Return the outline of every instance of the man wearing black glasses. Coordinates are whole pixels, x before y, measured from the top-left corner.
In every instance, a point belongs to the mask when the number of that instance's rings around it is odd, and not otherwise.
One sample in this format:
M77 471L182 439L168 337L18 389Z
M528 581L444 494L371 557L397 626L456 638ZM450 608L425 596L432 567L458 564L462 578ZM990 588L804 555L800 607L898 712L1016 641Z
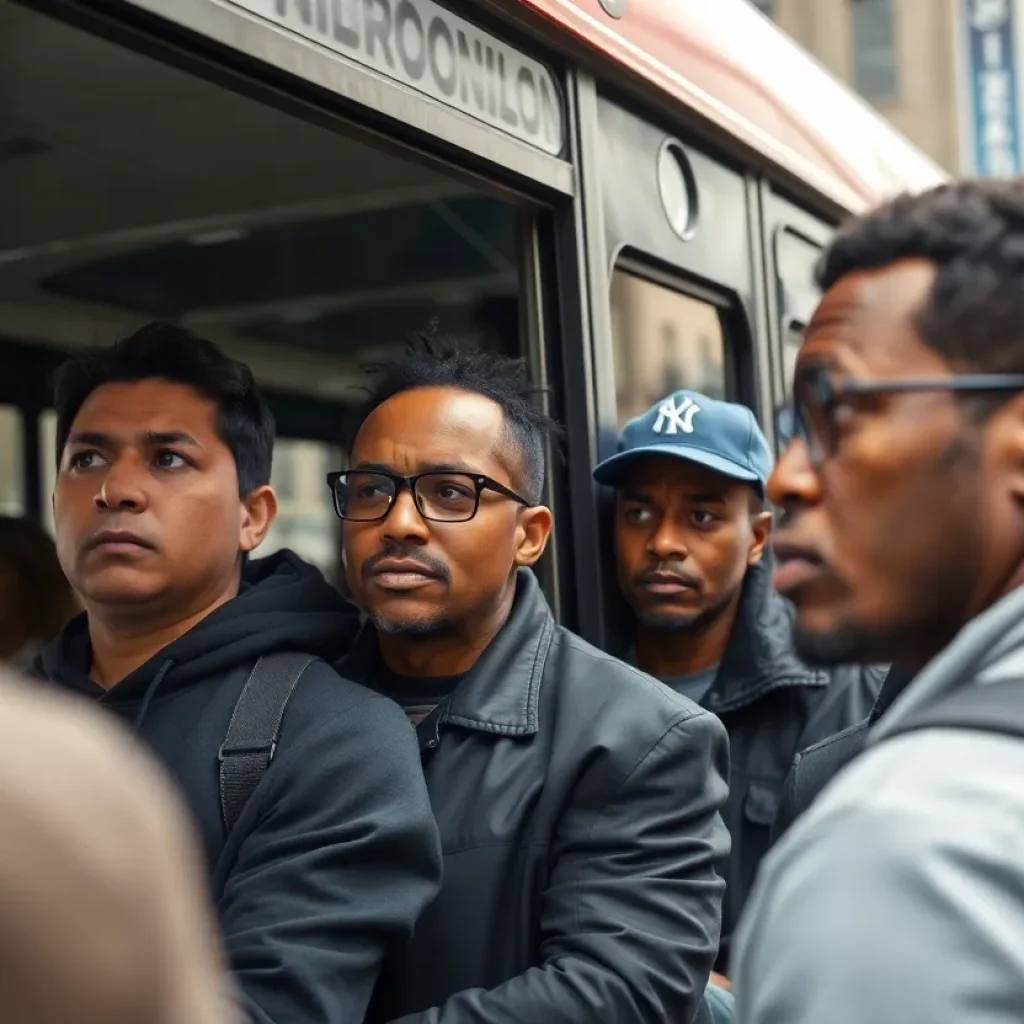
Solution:
M794 380L795 436L769 482L769 495L786 513L776 541L776 586L796 604L795 641L803 656L823 664L855 660L893 661L913 678L867 733L865 748L830 785L767 859L737 942L737 1008L743 1024L882 1021L989 1024L1020 1019L1024 992L1024 533L1024 185L966 182L897 200L842 231L822 261L818 276L825 295L809 326Z
M372 1020L427 1024L521 1024L531 1022L645 1024L706 1019L701 999L714 960L724 884L714 870L728 852L728 836L718 812L726 797L726 735L719 721L643 674L603 654L556 625L531 568L542 555L553 522L542 502L548 422L536 408L519 362L434 345L413 352L384 373L362 418L351 452L351 469L328 478L343 528L347 583L370 622L340 671L396 698L417 724L426 776L445 857L442 891L379 991Z

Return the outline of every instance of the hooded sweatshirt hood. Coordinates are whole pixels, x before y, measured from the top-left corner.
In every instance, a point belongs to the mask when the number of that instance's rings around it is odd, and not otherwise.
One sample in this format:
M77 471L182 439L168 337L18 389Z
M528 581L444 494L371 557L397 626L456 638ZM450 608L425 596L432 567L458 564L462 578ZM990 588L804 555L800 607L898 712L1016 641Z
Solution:
M217 912L239 1016L247 1021L364 1021L375 983L389 950L407 944L415 923L439 891L440 850L415 734L401 708L330 667L349 649L359 616L315 569L286 550L247 565L239 593L106 692L88 680L91 653L86 619L75 620L41 658L37 667L57 685L77 691L134 730L136 743L154 754L187 805L205 855L206 893ZM280 653L317 657L288 686L245 689L261 656ZM252 742L236 743L230 726L243 699ZM142 892L146 878L139 874L132 891Z
M162 696L243 665L251 665L265 653L294 650L334 661L348 650L359 624L357 611L326 581L320 571L287 549L247 563L239 593L109 690L104 690L89 678L91 655L87 617L83 614L72 620L36 661L35 673L108 704L122 706L142 701L136 720L137 727L157 689Z

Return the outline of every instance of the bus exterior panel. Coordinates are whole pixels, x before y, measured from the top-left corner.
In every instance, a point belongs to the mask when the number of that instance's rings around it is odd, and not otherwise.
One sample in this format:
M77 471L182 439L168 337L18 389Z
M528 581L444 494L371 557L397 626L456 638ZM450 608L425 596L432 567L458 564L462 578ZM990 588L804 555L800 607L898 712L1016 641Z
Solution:
M860 212L903 190L918 191L940 183L947 175L854 93L835 78L744 0L624 0L622 17L610 17L597 0L518 0L518 4L540 14L565 33L681 104L697 112L739 142L849 212Z

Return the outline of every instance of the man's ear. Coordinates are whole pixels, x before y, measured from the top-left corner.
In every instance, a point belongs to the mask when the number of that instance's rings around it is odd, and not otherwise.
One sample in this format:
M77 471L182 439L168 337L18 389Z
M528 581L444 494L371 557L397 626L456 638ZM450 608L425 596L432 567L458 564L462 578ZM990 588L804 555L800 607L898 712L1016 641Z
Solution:
M1024 508L1024 395L1007 403L988 421L986 431L986 446L993 459L1006 469L1009 488L1017 504Z
M255 489L240 502L240 531L239 550L248 554L253 551L262 543L276 518L278 505L275 492L268 484Z
M765 547L769 539L773 524L772 513L766 510L761 512L755 513L751 516L752 538L748 553L748 565L752 566L760 562L763 556Z
M546 547L553 524L553 517L550 509L545 506L531 506L520 511L517 532L516 565L521 567L532 566L540 559Z

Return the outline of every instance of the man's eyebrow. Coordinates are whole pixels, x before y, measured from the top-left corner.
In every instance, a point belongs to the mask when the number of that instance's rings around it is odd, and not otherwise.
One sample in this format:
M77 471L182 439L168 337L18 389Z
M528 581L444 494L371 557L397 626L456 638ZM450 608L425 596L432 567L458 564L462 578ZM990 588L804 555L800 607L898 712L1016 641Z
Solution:
M417 465L417 472L421 473L430 472L438 472L461 473L474 476L486 475L477 469L457 460L456 461L434 462L422 462ZM389 466L377 463L361 462L352 468L361 471L395 474L395 470Z
M112 447L115 443L112 437L101 432L95 431L81 431L73 434L69 437L66 443L69 445L87 445L97 447Z
M841 368L841 362L833 351L818 353L811 349L811 353L798 360L795 369L795 373L812 371L835 372Z
M689 501L701 504L725 504L727 499L725 495L718 493L687 493L683 496Z
M184 431L175 430L171 431L145 431L136 436L145 444L152 445L182 444L197 447L203 447L192 435ZM67 443L78 445L90 445L98 447L112 447L121 443L112 436L101 431L88 430L76 432L69 437Z
M654 500L650 494L642 490L632 487L627 486L620 489L621 496L626 500L648 504L652 504Z
M728 498L721 493L684 491L682 496L686 501L699 504L726 504ZM621 489L621 495L627 500L648 504L652 504L656 501L649 493L635 488L626 487Z
M420 472L454 472L463 473L476 476L481 475L480 470L472 467L458 460L453 461L435 462L426 462L418 464Z
M140 436L145 443L152 446L159 445L168 445L172 444L192 446L202 448L201 443L186 431L147 431Z

